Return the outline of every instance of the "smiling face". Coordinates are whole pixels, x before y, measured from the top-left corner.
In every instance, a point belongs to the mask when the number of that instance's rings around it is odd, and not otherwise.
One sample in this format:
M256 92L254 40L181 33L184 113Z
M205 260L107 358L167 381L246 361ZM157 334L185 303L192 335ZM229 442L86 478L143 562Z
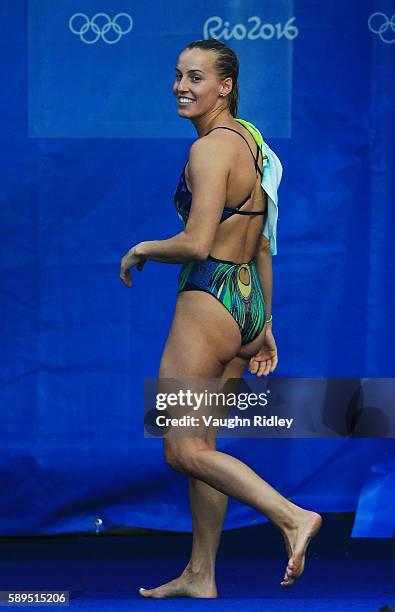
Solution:
M230 92L232 85L232 79L229 77L220 82L215 66L215 52L197 48L185 49L180 55L176 68L176 76L173 88L173 92L177 99L179 113L189 118L199 116L204 114L215 108L223 107L226 98L224 96ZM219 94L225 94L222 98Z

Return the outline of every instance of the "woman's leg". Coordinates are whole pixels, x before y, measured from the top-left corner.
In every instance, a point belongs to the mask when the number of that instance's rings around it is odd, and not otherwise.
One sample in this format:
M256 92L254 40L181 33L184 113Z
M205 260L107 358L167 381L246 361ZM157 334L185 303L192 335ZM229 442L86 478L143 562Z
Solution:
M215 563L228 503L228 496L214 488L205 482L191 476L189 476L189 496L192 518L193 539L190 559L186 567L179 577L154 589L145 590L142 594L148 597L172 597L181 593L195 597L207 597L216 598L218 594L215 577ZM231 378L241 379L249 361L236 357L227 364L221 377L222 386ZM207 445L215 451L216 445L216 431L206 438Z
M234 457L212 449L207 443L200 439L182 438L165 438L165 449L167 462L175 469L204 482L225 495L230 495L257 510L271 519L282 532L287 545L289 560L282 585L289 586L302 573L304 565L304 554L309 541L318 530L321 523L321 517L317 514L300 508L283 497L246 465ZM177 303L176 313L161 364L161 377L166 378L180 378L184 377L209 378L221 377L225 366L240 350L240 336L236 322L226 310L212 296L199 292L188 292L181 295ZM160 597L177 596L177 592L156 594L152 590L141 594ZM257 350L253 341L251 345L251 356ZM190 592L190 596L214 596L212 595L194 595ZM202 311L206 316L202 318Z
M228 503L228 496L214 488L205 482L189 475L189 494L192 517L193 531L193 539L191 555L188 565L184 571L190 572L193 576L204 576L208 578L215 584L215 563ZM227 364L221 379L222 385L232 378L241 379L248 364L247 360L236 357ZM212 450L216 449L216 433L207 438L207 444Z
M228 502L228 496L204 482L190 475L189 480L189 495L192 517L193 539L190 560L179 577L152 589L145 589L141 594L147 597L171 597L183 595L194 597L218 597L215 576L215 562ZM202 356L198 365L190 358L199 354L199 348L188 334L188 320L184 316L184 310L181 305L185 297L190 301L191 294L181 294L177 304L175 316L161 362L159 378L179 378L191 376L212 377L214 372L205 368ZM233 347L226 365L218 362L214 373L224 385L230 378L241 378L249 361L233 355L240 344L240 335L237 325L232 319L231 339ZM179 332L183 332L188 344L187 351L178 352L176 338ZM214 428L205 438L206 443L211 449L216 449L216 432ZM221 333L227 332L231 315L225 311L225 327ZM198 299L202 294L209 307L215 299L199 292ZM180 365L176 367L174 361L176 352ZM219 304L221 314L224 307Z

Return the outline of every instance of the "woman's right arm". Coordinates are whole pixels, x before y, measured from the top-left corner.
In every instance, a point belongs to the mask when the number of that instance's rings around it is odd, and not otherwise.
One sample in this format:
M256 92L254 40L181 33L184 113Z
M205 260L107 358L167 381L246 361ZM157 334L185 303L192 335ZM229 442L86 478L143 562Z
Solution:
M265 320L269 319L272 313L272 293L273 287L272 256L270 250L270 244L268 239L262 235L259 239L256 256L257 268L263 290L266 308L265 311ZM266 333L261 347L253 357L249 360L249 368L251 373L260 376L266 376L276 368L278 362L277 349L274 337L272 333L272 323L265 323Z
M256 257L257 267L264 295L266 309L265 316L265 320L269 319L272 313L272 300L273 284L272 261L272 256L270 250L270 244L268 239L263 235L259 238ZM267 324L271 326L271 323Z

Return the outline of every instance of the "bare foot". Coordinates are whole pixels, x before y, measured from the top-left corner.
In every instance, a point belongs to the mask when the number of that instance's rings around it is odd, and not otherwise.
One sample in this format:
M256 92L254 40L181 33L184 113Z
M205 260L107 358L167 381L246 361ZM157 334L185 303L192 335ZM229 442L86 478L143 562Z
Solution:
M218 596L216 585L214 579L204 578L198 574L190 572L187 568L179 577L156 588L150 589L138 590L143 597L152 598L182 597L203 598L217 598Z
M295 519L295 527L283 530L283 535L288 554L289 560L281 586L286 587L291 586L295 581L304 572L305 556L305 552L310 541L318 532L322 523L322 518L318 513L306 510L302 510L300 516Z

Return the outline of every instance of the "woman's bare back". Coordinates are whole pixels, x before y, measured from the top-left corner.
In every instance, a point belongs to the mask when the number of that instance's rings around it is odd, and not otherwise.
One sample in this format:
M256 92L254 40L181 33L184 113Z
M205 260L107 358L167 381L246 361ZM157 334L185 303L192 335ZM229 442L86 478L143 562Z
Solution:
M267 211L267 196L261 186L261 174L256 172L252 151L256 150L257 145L251 133L238 122L234 122L233 128L246 139L251 147L250 151L245 141L230 130L217 130L213 132L213 136L222 140L224 146L231 148L233 154L232 163L227 185L226 201L225 205L229 208L236 208L239 202L243 200L249 192L253 192L250 198L242 207L242 211L248 212L257 211ZM224 222L219 224L210 253L214 258L241 263L250 261L255 255L259 238L261 234L265 220L265 215L246 215L234 214ZM188 189L191 191L188 174L188 163L185 169L185 177ZM262 153L259 149L258 166L262 172ZM212 137L210 133L205 138Z

